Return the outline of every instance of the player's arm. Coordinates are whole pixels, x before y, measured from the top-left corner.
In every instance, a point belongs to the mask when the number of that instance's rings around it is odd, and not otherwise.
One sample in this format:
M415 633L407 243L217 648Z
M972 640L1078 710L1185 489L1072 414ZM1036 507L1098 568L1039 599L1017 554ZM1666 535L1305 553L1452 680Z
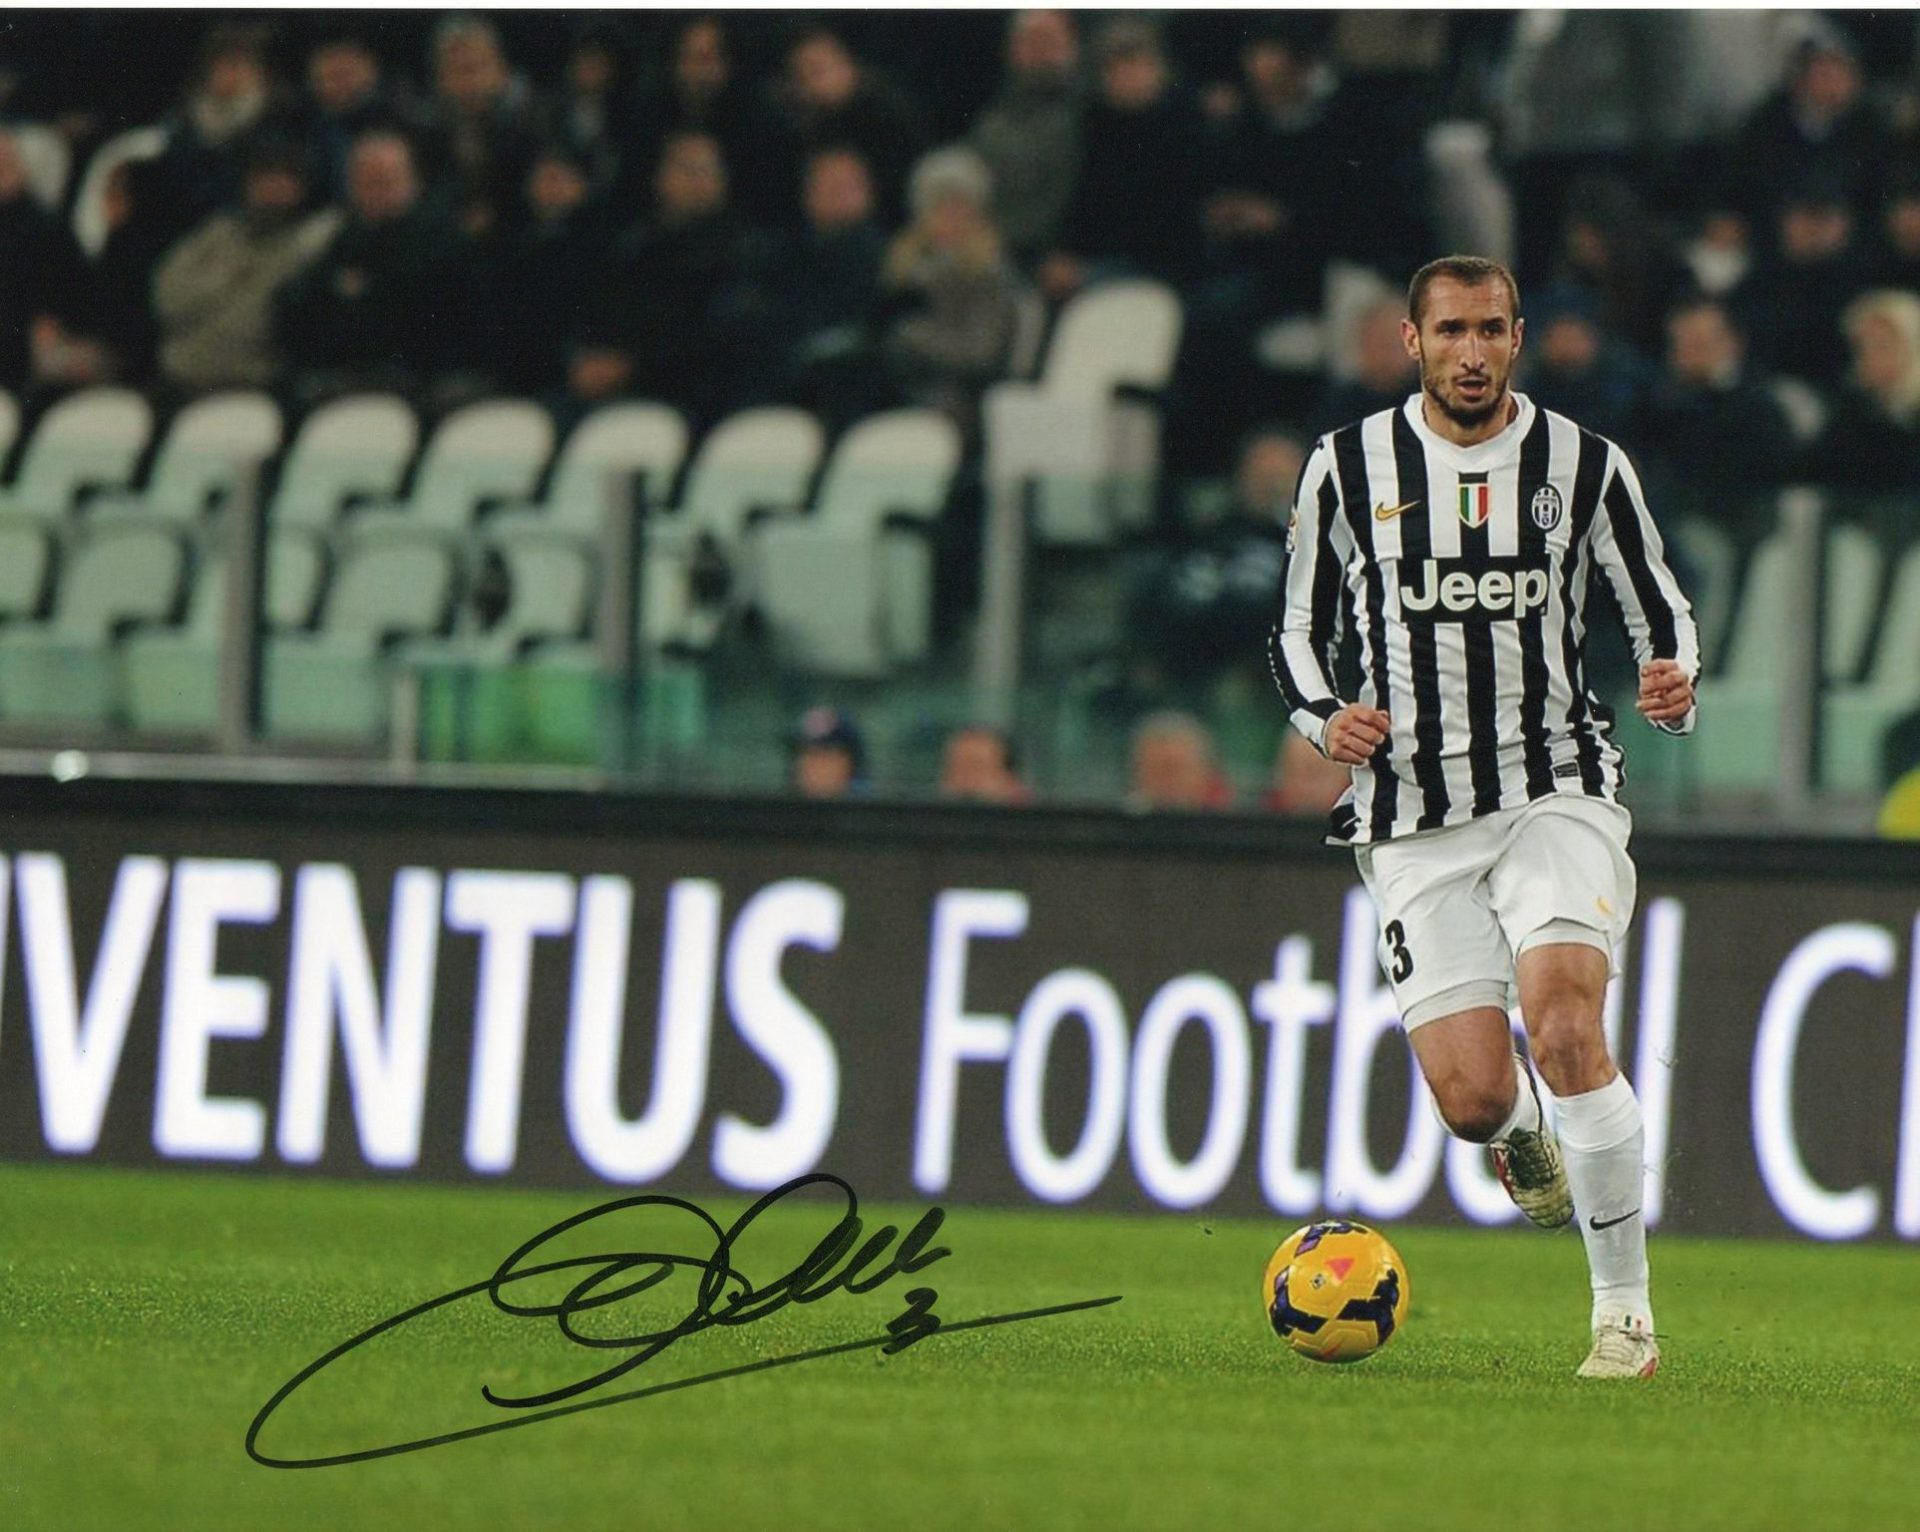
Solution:
M1282 617L1269 636L1269 658L1274 679L1287 704L1293 725L1322 753L1351 765L1365 761L1386 733L1386 714L1346 703L1339 697L1334 675L1334 654L1340 632L1344 568L1355 546L1342 514L1330 442L1322 437L1306 461L1296 491L1288 537L1289 553L1282 591Z
M1690 605L1665 559L1663 542L1649 512L1638 477L1623 451L1610 445L1609 465L1592 531L1593 549L1620 605L1639 667L1638 711L1655 726L1672 734L1690 734L1695 718L1694 690L1701 665L1698 636Z

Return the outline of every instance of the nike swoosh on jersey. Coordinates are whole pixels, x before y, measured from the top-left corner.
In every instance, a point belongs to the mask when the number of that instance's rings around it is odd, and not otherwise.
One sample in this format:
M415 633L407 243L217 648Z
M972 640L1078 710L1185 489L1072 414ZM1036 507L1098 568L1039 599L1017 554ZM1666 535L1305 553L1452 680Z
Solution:
M1404 512L1418 507L1422 502L1418 501L1413 501L1390 507L1380 504L1376 504L1374 511L1375 518L1382 521L1394 518Z

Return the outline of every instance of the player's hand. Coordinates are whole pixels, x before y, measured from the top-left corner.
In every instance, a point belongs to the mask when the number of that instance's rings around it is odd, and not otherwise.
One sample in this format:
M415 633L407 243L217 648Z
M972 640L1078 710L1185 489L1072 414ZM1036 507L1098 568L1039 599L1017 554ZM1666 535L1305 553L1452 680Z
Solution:
M1349 765L1365 765L1390 732L1391 720L1386 712L1357 704L1349 704L1328 721L1324 737L1325 752L1330 759Z
M1641 666L1636 709L1651 722L1661 723L1678 721L1694 706L1693 682L1674 659L1660 659Z

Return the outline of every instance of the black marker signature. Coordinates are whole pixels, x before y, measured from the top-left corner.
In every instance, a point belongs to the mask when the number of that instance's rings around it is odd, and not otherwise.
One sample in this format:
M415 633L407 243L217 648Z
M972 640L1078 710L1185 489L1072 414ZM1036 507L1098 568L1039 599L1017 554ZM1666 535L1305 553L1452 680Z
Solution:
M580 1399L660 1355L677 1342L712 1326L743 1326L795 1304L813 1303L838 1291L860 1294L924 1269L952 1253L945 1247L928 1248L946 1216L938 1206L924 1213L885 1262L875 1267L899 1233L889 1224L860 1243L863 1228L853 1187L838 1177L821 1172L797 1178L762 1196L725 1229L699 1205L674 1197L648 1193L610 1201L563 1220L523 1243L486 1279L422 1302L366 1329L309 1363L278 1389L254 1417L245 1438L246 1452L262 1466L291 1469L335 1466L416 1451L735 1377L874 1347L892 1355L935 1333L949 1334L1071 1313L1121 1301L1115 1296L948 1323L932 1310L939 1296L930 1286L905 1290L906 1310L887 1325L887 1333L741 1365L614 1394ZM512 1415L482 1425L355 1452L304 1458L277 1457L260 1451L257 1439L274 1413L307 1381L361 1346L428 1313L483 1292L498 1310L516 1317L553 1320L565 1339L584 1348L627 1352L621 1360L587 1377L544 1392L515 1396L482 1386L482 1398ZM760 1214L797 1190L825 1186L845 1194L845 1213L796 1267L762 1287L731 1264L741 1235ZM715 1239L710 1255L619 1251L524 1264L551 1241L598 1218L638 1208L668 1209L695 1217ZM682 1267L701 1272L697 1299L684 1316L665 1329L611 1337L586 1333L574 1325L575 1316L633 1298L673 1276ZM588 1270L557 1303L522 1303L504 1295L509 1285L575 1268Z

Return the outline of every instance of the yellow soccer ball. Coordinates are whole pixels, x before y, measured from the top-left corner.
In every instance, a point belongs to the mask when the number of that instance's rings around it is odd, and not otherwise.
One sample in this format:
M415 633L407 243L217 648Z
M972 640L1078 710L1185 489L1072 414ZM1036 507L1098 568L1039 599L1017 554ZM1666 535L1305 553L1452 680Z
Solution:
M1311 1223L1291 1233L1273 1254L1265 1270L1262 1295L1273 1330L1295 1353L1318 1362L1354 1362L1378 1352L1404 1325L1410 1290L1406 1267L1386 1238L1367 1226L1345 1219Z

